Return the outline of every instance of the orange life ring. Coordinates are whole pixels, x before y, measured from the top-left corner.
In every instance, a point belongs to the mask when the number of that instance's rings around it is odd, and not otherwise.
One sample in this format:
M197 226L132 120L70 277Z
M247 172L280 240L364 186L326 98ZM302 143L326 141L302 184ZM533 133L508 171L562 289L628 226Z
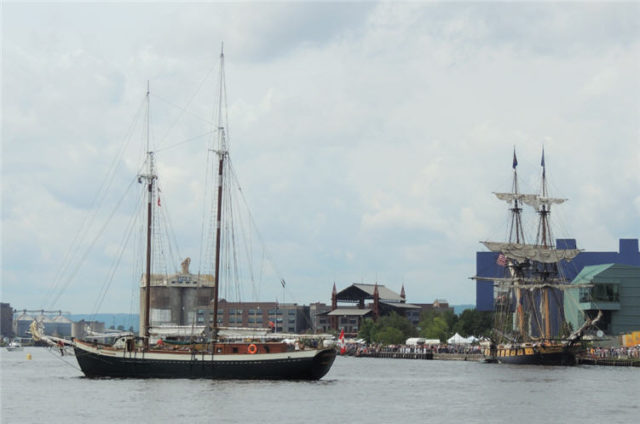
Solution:
M254 344L250 344L248 347L248 353L251 354L255 354L257 351L257 346Z

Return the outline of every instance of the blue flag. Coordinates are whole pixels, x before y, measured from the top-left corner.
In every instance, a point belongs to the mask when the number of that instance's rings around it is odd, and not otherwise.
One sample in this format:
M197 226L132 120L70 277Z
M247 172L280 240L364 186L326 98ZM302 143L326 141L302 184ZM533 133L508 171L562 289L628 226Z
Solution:
M545 165L544 153L544 149L543 147L542 152L541 165L543 168L543 177L544 177L546 172Z
M518 164L518 163L516 155L515 149L514 147L513 160L513 169L517 169L516 168Z

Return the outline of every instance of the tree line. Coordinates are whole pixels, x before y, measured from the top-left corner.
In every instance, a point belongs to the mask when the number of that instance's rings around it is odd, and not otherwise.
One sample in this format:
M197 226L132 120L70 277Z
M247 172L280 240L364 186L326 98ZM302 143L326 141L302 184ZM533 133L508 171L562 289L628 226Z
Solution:
M363 339L368 343L395 344L404 344L407 338L414 337L420 337L428 339L439 339L442 343L456 333L464 337L472 336L481 337L489 335L493 326L493 313L467 309L457 316L452 310L440 311L430 310L422 313L418 325L414 326L411 321L395 312L380 318L375 322L370 317L364 320L359 330L358 337Z

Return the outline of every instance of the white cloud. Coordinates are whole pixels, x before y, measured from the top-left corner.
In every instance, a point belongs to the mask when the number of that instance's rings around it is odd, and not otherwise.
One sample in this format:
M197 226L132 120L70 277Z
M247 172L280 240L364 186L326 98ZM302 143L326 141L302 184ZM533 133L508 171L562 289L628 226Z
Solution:
M576 237L581 248L614 251L618 237L639 237L638 175L640 106L638 4L372 3L115 4L6 4L3 16L3 223L3 300L17 307L39 307L40 297L32 295L52 281L77 228L92 206L96 191L117 156L113 181L117 194L105 199L104 219L139 169L144 152L142 127L130 127L133 117L142 113L147 80L151 85L153 136L163 200L184 257L190 255L198 268L205 155L216 104L216 63L221 41L225 43L232 158L246 196L277 269L287 279L290 301L328 301L333 281L340 287L356 281L377 281L399 291L404 282L410 301L424 302L443 297L454 303L473 303L476 289L466 278L474 273L477 240L504 236L506 209L490 193L510 189L512 148L517 148L522 189L537 191L541 148L544 143L553 194L571 199L562 209L554 210L558 236ZM90 292L88 282L107 275L132 208L121 206L107 232L108 240L93 249L88 264L58 302L60 307L83 313ZM103 311L118 311L140 276L131 269L111 282L115 294L104 300ZM275 287L259 291L266 300L281 295L278 278ZM137 259L126 256L123 260L133 270Z

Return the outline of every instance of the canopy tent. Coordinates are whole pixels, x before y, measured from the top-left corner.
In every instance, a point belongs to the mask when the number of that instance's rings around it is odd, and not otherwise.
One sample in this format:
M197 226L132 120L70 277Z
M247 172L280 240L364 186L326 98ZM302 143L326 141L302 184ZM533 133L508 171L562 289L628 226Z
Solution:
M457 333L455 333L452 337L447 340L448 345L449 344L469 344L473 342L470 340L473 336L469 338L465 338L461 336Z

